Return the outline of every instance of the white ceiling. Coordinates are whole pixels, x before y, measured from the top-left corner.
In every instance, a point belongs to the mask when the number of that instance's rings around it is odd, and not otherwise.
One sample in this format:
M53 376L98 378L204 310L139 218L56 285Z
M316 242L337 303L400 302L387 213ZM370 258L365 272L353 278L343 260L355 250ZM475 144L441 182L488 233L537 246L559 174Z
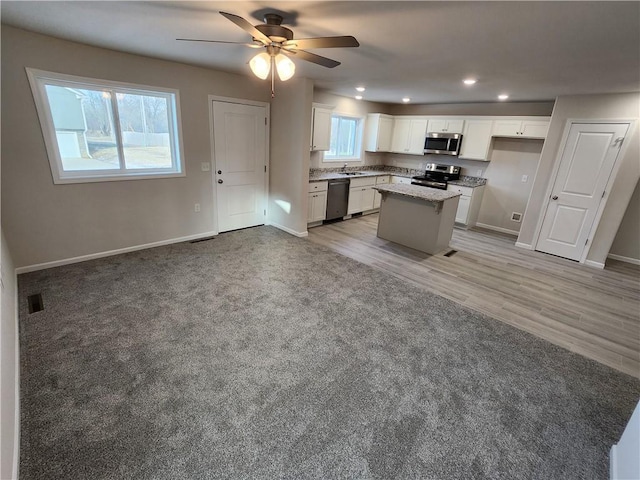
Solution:
M290 13L296 38L353 34L361 44L360 48L318 49L311 52L343 62L340 66L330 69L295 59L298 74L314 79L316 87L341 95L352 96L356 85L365 85L364 99L398 104L403 96L410 96L413 103L494 102L499 93L508 93L511 101L551 100L560 95L640 91L640 2L580 2L496 2L397 1L227 2L112 2L106 1L30 2L2 0L1 5L2 23L97 46L250 75L247 62L257 51L243 46L175 41L182 37L244 42L250 40L249 35L219 14L220 10L240 15L254 24L263 23L261 14L275 6L280 11ZM464 87L462 79L471 76L479 80L473 87Z

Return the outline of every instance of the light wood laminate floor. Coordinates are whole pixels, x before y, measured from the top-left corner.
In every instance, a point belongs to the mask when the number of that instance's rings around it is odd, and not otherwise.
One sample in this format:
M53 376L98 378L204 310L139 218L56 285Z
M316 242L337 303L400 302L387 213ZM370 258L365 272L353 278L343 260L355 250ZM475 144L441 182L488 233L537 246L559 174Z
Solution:
M636 377L640 377L640 267L622 262L609 260L604 270L587 267L566 259L515 247L515 237L481 229L464 230L455 228L450 246L456 253L447 257L443 253L431 256L376 237L378 213L309 229L309 240L405 280L426 290L440 295L561 346Z

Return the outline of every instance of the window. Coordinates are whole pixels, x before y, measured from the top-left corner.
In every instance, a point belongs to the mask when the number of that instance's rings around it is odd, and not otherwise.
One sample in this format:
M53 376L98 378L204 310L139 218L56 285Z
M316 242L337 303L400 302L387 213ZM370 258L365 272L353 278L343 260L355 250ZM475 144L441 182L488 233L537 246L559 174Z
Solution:
M330 150L324 153L324 160L329 161L360 160L361 154L361 143L363 119L359 117L348 116L343 114L333 114L331 120Z
M119 83L27 69L44 137L53 176L54 183L70 183L180 176L184 176L180 152L178 92L174 90Z

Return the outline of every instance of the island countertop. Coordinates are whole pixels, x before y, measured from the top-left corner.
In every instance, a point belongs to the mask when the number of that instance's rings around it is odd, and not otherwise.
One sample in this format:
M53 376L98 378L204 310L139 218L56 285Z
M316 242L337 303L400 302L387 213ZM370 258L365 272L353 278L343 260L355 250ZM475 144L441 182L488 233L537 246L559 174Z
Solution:
M431 188L418 185L404 184L382 184L372 187L382 193L389 193L401 195L434 203L441 203L446 200L460 196L460 193L451 191Z

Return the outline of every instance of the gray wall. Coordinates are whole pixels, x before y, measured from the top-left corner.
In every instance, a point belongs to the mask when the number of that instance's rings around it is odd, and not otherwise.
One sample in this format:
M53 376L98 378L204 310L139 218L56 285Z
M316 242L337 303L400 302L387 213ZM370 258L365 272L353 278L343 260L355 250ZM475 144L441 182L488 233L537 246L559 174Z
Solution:
M311 127L313 85L310 80L298 76L284 83L277 84L276 95L271 104L271 129L269 190L269 222L295 235L306 236L309 168L309 146Z
M525 245L535 246L539 229L539 221L544 214L543 209L548 186L553 180L551 176L568 120L607 120L638 119L640 108L640 93L628 93L630 94L586 95L558 97L555 104L548 135L544 144L539 166L533 186L529 204L525 213L518 241ZM591 245L587 260L599 264L604 264L623 217L640 176L640 139L639 135L640 125L638 121L634 130L629 132L626 140L627 148L623 158L619 159L620 167L609 195L606 206Z
M617 233L609 253L640 262L640 183L638 183L635 189L628 206L620 227Z
M5 479L16 478L19 434L17 434L19 413L19 390L18 386L19 374L18 347L18 337L16 299L17 288L13 262L9 248L2 231L0 243L1 255L0 263L2 271L2 282L0 318L1 338L0 348L1 382L0 390L3 396L0 402L0 478Z
M193 235L204 235L214 230L213 184L210 172L201 172L200 164L211 161L208 94L269 102L269 85L250 75L237 75L93 47L37 34L2 25L2 224L10 245L16 267L20 267ZM184 156L187 177L177 178L60 185L54 185L25 67L95 78L179 89L180 93ZM194 213L194 203L201 203L202 212Z
M553 100L545 102L504 102L482 103L440 104L423 105L401 104L397 105L387 104L387 109L383 112L395 115L475 115L498 116L551 116L554 104Z

